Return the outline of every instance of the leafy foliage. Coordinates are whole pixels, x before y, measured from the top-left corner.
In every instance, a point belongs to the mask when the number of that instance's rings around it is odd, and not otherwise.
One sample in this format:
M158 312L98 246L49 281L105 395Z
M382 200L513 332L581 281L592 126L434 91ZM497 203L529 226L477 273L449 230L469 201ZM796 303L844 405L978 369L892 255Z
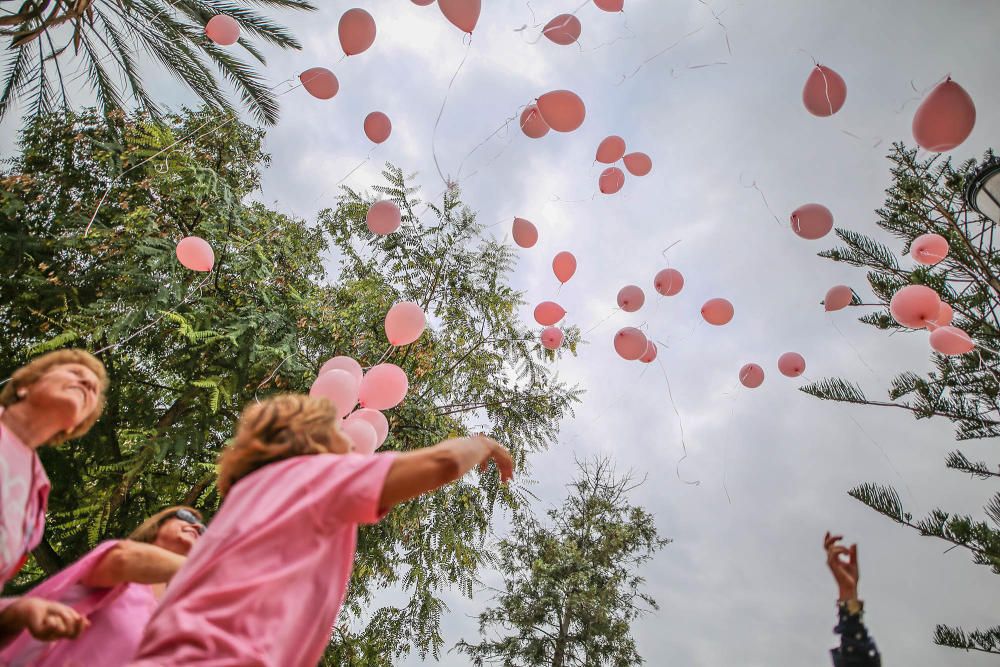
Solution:
M630 623L646 609L657 609L656 601L640 591L644 581L635 571L670 541L659 537L652 514L629 503L628 494L637 486L630 477L616 477L608 459L580 465L579 473L561 507L548 510L548 526L526 512L516 516L511 536L499 543L499 568L505 578L505 589L497 592L496 605L480 614L479 621L482 641L476 645L461 641L456 648L470 655L475 665L540 666L565 667L575 665L625 667L643 662L630 631Z
M0 202L0 320L8 332L0 343L6 375L35 352L68 344L98 351L112 378L106 413L86 438L42 453L54 487L45 542L16 584L23 588L108 537L120 537L161 506L184 501L211 513L217 506L214 462L245 403L277 391L307 391L322 361L336 354L350 354L367 367L385 359L403 367L411 381L407 401L387 413L391 431L385 448L406 451L478 429L508 445L520 464L553 440L557 422L570 410L578 392L558 381L545 363L554 357L516 317L522 296L506 284L514 263L509 247L481 239L475 217L452 191L420 222L416 195L397 168L387 167L379 196L396 200L407 214L401 232L374 238L363 222L370 199L349 190L314 226L250 201L268 159L261 151L262 133L215 111L185 112L161 126L145 117L103 116L92 111L41 116L22 134L22 151L4 173ZM423 655L439 651L442 590L454 586L469 595L478 568L492 559L484 545L496 507L517 508L520 500L490 474L473 477L395 509L383 523L362 529L350 593L331 653L344 664L365 655L399 656L416 646ZM382 331L385 311L399 300L418 300L429 314L429 330L414 344L394 350ZM214 247L217 262L212 273L195 274L180 266L173 255L177 240L194 233ZM410 594L406 606L373 609L374 594L389 585ZM191 137L165 158L142 162L181 137ZM194 137L190 130L210 121L218 129ZM336 256L340 270L331 277L326 268ZM93 209L108 188L108 194L96 217Z

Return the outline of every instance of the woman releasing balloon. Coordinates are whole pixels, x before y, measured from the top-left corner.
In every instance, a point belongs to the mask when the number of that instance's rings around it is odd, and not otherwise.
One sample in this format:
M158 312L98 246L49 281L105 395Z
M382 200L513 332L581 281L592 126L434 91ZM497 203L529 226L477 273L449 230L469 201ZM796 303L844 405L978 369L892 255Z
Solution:
M205 530L199 511L189 507L175 506L161 511L148 519L124 540L104 542L76 562L30 591L30 596L66 604L88 619L90 625L77 639L42 643L23 632L0 656L0 664L51 667L92 664L104 667L119 667L128 663L137 649L145 626L163 595L166 585L186 561L186 557Z

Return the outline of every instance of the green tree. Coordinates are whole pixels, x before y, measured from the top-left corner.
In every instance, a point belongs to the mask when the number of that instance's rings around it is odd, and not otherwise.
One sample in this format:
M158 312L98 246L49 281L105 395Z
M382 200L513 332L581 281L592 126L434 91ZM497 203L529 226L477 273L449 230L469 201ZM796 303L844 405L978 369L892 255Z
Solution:
M395 199L405 215L401 230L384 238L371 235L364 222L370 198L350 190L313 225L249 201L269 160L261 150L262 132L230 119L215 132L180 143L168 156L148 160L204 122L226 120L213 111L185 112L160 125L145 117L105 116L93 111L39 116L22 135L21 152L3 173L0 206L0 321L6 329L0 348L4 376L34 353L70 344L96 350L110 371L111 385L106 413L86 439L41 452L53 483L48 529L35 560L15 583L22 587L72 560L101 539L122 536L159 507L182 501L212 512L218 503L214 463L245 403L275 391L307 391L322 361L336 354L349 354L368 367L383 359L401 365L411 380L407 401L387 413L392 431L385 448L405 451L450 437L482 429L510 448L522 466L530 453L548 445L578 393L555 379L545 361L555 358L517 318L521 295L506 284L514 259L511 248L481 237L474 215L451 190L440 204L420 204L398 168L387 167L377 197ZM470 477L435 494L401 506L384 521L361 531L354 577L335 649L348 656L380 653L387 662L413 648L436 654L440 647L441 591L453 586L470 594L477 569L492 558L484 546L496 506L517 507L518 498L491 475ZM430 318L429 330L416 342L398 350L388 346L383 329L384 312L400 299L421 302ZM207 239L217 259L212 273L194 274L173 257L177 240L192 233ZM374 594L389 585L410 594L406 606L373 609ZM96 218L93 209L111 187Z
M870 400L857 384L838 378L824 379L803 387L803 391L823 399L908 410L918 419L944 417L955 423L958 440L989 438L1000 435L1000 377L997 372L1000 337L1000 252L993 240L997 224L967 207L963 194L965 177L976 164L972 160L956 167L940 154L920 160L916 151L897 143L891 153L893 182L883 207L877 210L878 227L902 242L904 255L916 237L926 233L939 233L950 242L948 258L934 266L901 264L890 247L866 235L842 228L836 232L845 245L819 254L824 257L867 269L870 287L884 307L899 288L915 283L932 287L954 310L954 325L966 331L979 346L972 352L955 358L932 353L934 369L924 377L909 371L894 377L887 401ZM895 488L868 482L849 491L850 495L896 522L968 550L975 563L988 566L996 574L1000 574L1000 493L995 494L985 507L987 521L936 509L919 521L906 512ZM933 639L939 645L1000 654L1000 626L967 633L960 628L938 625ZM970 459L958 449L948 455L945 466L980 479L1000 478L1000 468ZM863 322L884 330L902 330L885 308L859 318Z
M208 105L233 113L233 108L212 68L234 87L247 109L260 121L273 124L278 118L278 105L273 91L251 64L236 57L230 47L219 47L205 36L204 25L216 14L229 14L241 24L240 46L261 66L266 62L253 37L282 48L301 49L301 45L287 30L256 10L253 6L311 11L316 8L307 0L63 0L0 0L0 9L9 8L0 19L0 37L9 39L0 96L0 120L9 112L21 95L28 95L25 107L28 118L60 108L71 107L66 85L75 84L75 71L82 68L87 86L94 91L99 107L106 113L124 110L130 97L155 118L161 115L156 101L143 84L139 54L145 54L186 85Z
M646 610L658 608L654 599L640 590L644 582L636 570L671 540L659 538L652 514L629 502L629 493L639 485L629 476L616 476L609 460L602 459L578 465L578 474L561 506L547 511L548 526L529 513L516 514L511 534L499 544L499 569L505 580L503 591L496 591L496 605L479 614L481 643L460 642L456 648L471 656L475 665L494 664L510 667L628 666L643 662L630 631L631 622Z

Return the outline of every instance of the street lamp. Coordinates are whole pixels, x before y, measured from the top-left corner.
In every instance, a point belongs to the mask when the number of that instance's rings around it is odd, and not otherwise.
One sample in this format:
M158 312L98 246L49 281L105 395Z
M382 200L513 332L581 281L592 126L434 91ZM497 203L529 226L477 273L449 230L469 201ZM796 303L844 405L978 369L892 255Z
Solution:
M975 170L967 175L967 185L965 191L965 197L967 205L982 215L1000 224L1000 158L995 157L983 163Z

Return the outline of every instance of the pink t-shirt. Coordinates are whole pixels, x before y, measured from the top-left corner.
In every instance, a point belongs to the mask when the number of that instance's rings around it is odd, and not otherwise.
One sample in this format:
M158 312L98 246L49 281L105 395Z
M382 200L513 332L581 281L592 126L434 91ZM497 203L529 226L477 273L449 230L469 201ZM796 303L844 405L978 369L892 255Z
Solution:
M50 483L36 452L22 443L16 435L0 421L0 587L13 577L25 561L30 550L39 544L43 535ZM0 418L4 409L0 407Z
M299 456L263 467L234 484L210 528L191 551L187 563L175 577L148 625L133 667L162 667L178 665L314 667L322 656L343 601L353 565L358 524L371 524L382 518L378 508L384 482L395 457L394 452L368 456L327 454Z
M158 605L151 587L143 584L123 583L113 587L99 588L87 587L80 583L118 541L104 542L76 562L31 590L27 595L56 601L69 605L89 619L91 625L78 639L41 642L36 640L23 630L11 645L0 653L0 665L7 667L85 667L96 665L103 667L123 667L136 653L146 623Z

